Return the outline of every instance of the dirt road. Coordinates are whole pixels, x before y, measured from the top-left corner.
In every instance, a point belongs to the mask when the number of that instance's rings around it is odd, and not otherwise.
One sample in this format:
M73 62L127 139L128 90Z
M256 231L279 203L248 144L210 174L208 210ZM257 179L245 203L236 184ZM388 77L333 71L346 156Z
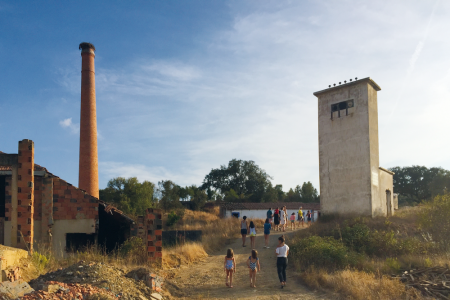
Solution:
M256 288L250 287L249 274L246 262L251 253L250 240L248 237L246 243L247 247L242 247L242 240L238 239L226 246L222 250L212 254L204 260L195 264L180 269L172 280L180 289L185 299L227 299L231 298L236 299L297 299L310 300L327 299L327 297L316 292L311 291L300 283L293 270L291 264L288 268L287 273L287 283L285 288L280 289L276 268L276 256L275 251L278 237L282 234L280 232L272 231L269 244L270 248L268 249L263 248L264 244L264 236L259 232L256 238L256 246L261 264L261 271L257 273L256 282ZM234 249L237 266L233 279L233 288L230 288L225 285L225 273L223 269L223 265L224 257L228 248ZM288 238L292 236L294 232L289 231L284 234Z

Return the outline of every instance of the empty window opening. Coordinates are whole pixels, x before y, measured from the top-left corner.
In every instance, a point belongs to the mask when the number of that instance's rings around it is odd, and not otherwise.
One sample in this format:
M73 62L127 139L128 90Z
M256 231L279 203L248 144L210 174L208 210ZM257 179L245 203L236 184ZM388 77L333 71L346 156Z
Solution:
M6 176L0 176L0 218L4 218L5 217L5 213L6 195Z
M81 250L83 250L95 244L95 234L77 233L67 233L66 236L66 251L69 252L75 252Z
M348 100L337 103L331 105L331 119L333 119L333 113L337 112L338 118L345 116L348 116L348 109L354 107L354 100L352 99L350 100Z

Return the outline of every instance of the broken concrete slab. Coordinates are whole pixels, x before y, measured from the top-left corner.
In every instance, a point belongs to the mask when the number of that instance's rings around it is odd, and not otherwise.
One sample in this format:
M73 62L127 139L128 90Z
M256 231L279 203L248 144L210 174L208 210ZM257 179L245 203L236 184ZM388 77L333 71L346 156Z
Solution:
M30 287L28 283L22 280L16 280L18 281L10 282L4 282L0 283L0 293L2 293L6 294L14 299L24 296L26 294L30 293L34 291L34 289Z

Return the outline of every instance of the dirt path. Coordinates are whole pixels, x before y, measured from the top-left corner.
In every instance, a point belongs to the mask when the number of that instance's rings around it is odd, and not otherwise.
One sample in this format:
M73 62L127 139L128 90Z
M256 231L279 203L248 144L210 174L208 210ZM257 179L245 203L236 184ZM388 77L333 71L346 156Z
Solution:
M260 232L256 238L256 248L258 251L261 264L261 271L257 273L256 282L256 288L251 288L249 281L249 274L246 262L251 253L250 240L248 237L246 243L247 247L242 247L242 240L238 239L226 246L222 250L212 254L204 260L195 264L180 269L171 281L178 286L186 298L226 299L230 298L239 299L297 299L310 300L327 299L326 296L311 291L300 283L293 270L292 265L288 265L287 276L287 284L284 289L280 289L276 268L276 257L275 250L280 232L272 231L269 244L270 248L268 249L263 248L264 244L264 237ZM236 272L233 277L233 288L228 288L225 284L225 273L223 269L223 265L224 257L228 248L232 248L234 251L237 265ZM295 233L290 230L284 234L288 239Z

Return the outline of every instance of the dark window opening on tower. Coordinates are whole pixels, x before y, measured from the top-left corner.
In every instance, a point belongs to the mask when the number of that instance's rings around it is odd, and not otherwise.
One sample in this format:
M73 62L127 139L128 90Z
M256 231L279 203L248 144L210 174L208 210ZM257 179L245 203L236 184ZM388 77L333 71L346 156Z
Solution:
M333 113L337 112L338 118L342 117L341 116L341 112L342 112L342 116L344 116L344 112L341 111L345 110L345 116L348 116L348 109L354 107L354 100L352 99L353 100L348 100L337 103L331 105L331 118L333 121Z

